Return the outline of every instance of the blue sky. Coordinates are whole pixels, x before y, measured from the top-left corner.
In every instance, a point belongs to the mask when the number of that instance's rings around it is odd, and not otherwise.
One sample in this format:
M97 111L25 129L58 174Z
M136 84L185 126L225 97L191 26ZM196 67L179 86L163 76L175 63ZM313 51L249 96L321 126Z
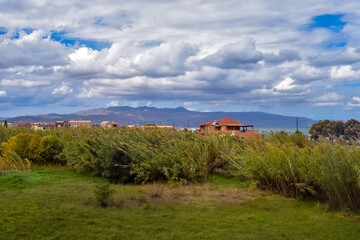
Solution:
M315 119L341 119L360 118L360 2L353 0L344 1L306 0L302 1L266 0L243 1L235 0L213 1L208 0L150 1L139 0L129 1L103 0L75 1L25 0L21 1L3 0L0 5L0 117L52 113L70 113L85 109L121 105L133 106L174 107L182 106L196 111L261 111L286 115L309 117Z

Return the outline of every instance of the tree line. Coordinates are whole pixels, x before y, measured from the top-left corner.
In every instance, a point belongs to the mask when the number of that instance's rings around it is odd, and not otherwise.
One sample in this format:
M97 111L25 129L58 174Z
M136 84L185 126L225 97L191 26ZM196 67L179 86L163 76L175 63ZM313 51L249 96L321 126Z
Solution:
M312 139L317 140L321 137L329 138L331 141L335 137L339 137L343 138L347 140L360 138L360 123L359 121L354 119L350 119L344 123L343 121L338 121L322 120L318 122L313 124L310 129L309 132Z

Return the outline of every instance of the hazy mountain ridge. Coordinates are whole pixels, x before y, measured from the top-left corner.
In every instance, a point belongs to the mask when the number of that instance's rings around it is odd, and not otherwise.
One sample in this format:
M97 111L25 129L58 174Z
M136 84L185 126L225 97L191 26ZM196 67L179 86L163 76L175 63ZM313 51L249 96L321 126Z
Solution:
M44 115L28 116L22 116L6 119L9 121L22 122L53 122L61 120L91 120L93 124L98 124L104 121L115 121L125 125L129 124L136 125L142 125L146 123L155 123L159 125L173 125L176 127L187 127L188 122L189 120L190 127L197 127L200 123L214 120L218 120L224 117L229 117L241 122L243 125L247 124L251 124L255 125L255 128L292 128L296 127L296 122L295 117L272 114L261 112L204 112L190 111L182 107L174 108L137 107L137 108L122 106L117 107L99 108L81 111L71 114L59 114L53 113ZM299 128L305 128L309 127L317 121L307 118L301 117L299 119Z

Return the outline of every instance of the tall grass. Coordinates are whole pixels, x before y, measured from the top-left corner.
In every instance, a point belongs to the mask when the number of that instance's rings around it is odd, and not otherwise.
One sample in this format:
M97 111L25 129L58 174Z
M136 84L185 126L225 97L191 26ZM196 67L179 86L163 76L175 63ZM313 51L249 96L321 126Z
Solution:
M21 159L19 155L15 152L12 152L11 156L6 158L0 156L0 177L4 172L5 170L14 169L29 169L31 165L30 161L27 159Z
M2 137L7 143L1 146L14 146L5 150L0 148L0 172L10 168L26 168L31 163L26 159L32 159L20 151L16 144L25 141L12 141L13 134L18 138L35 134L42 137L40 143L44 145L38 155L40 162L63 163L79 171L89 171L95 175L104 177L113 182L135 182L140 183L156 181L176 181L184 183L203 181L220 169L230 169L236 171L244 178L256 182L259 188L273 190L290 197L305 199L317 199L328 203L331 208L345 208L357 212L360 208L360 148L356 146L354 141L352 145L339 139L334 142L309 140L304 134L288 134L281 132L264 135L258 139L244 142L233 136L202 135L190 132L164 129L151 129L147 130L133 129L109 129L93 128L91 129L71 129L35 132L25 134L21 131L9 129L0 131Z
M240 170L243 175L252 180L257 182L258 186L263 189L269 189L277 191L287 196L298 198L306 198L317 199L328 202L331 207L338 208L345 208L355 211L360 210L360 150L358 146L348 145L341 143L331 143L326 141L320 142L309 141L302 135L298 134L291 135L273 134L249 143L240 155L233 160L233 164Z
M222 168L241 150L240 145L240 141L236 137L226 136L219 137L213 136L203 136L195 133L162 129L153 129L147 130L133 129L105 130L96 128L91 130L83 130L81 137L77 138L73 135L78 133L78 131L68 131L68 140L65 149L65 154L69 165L80 170L89 170L94 172L95 174L104 176L116 181L125 182L129 181L144 182L161 180L166 181L170 180L188 182L195 182L206 178L217 168Z

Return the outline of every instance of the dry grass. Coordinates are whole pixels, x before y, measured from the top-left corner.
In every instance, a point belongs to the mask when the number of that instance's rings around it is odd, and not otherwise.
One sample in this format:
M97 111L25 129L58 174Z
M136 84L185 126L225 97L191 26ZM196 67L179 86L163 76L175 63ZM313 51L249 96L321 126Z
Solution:
M116 193L113 198L113 206L136 206L149 204L162 205L170 205L185 204L203 206L227 205L238 204L246 200L254 199L260 196L268 195L268 193L262 191L223 187L214 186L210 184L198 185L179 185L175 187L164 184L149 184L138 186L115 186Z
M22 169L20 170L30 169L31 165L30 161L29 161L26 159L19 162L11 161L7 159L3 158L0 155L0 176L5 170L14 169Z

